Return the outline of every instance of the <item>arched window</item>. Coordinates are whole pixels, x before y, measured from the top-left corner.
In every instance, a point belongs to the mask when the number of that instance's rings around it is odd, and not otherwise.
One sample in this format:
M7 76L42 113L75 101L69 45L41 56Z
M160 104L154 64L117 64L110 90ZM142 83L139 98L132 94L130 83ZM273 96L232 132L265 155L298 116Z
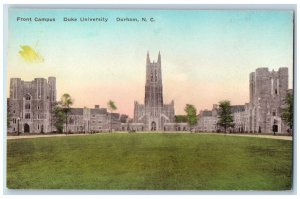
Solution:
M25 97L25 100L31 100L31 96L27 94Z
M156 131L156 123L153 121L151 124L151 131Z
M158 78L157 77L157 71L155 69L155 81L156 83Z

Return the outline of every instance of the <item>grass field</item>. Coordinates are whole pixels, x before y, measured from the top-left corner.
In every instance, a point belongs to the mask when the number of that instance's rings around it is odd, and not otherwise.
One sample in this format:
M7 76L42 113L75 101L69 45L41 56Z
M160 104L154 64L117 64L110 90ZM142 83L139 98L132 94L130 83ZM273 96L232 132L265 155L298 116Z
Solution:
M142 134L101 134L85 136L72 136L11 140L7 140L7 187L13 189L100 189L121 190L125 189L142 190L276 190L291 190L292 172L292 141L259 138L239 137L219 135L195 134Z

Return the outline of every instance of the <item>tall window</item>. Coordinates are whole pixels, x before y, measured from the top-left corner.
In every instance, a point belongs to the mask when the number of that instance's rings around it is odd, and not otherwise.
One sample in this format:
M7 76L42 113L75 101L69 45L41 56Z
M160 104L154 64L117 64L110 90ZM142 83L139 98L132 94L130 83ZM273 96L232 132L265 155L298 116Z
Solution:
M26 110L30 109L30 103L26 103L25 105L25 109L28 109Z
M155 81L156 83L158 78L157 77L157 71L155 69Z
M31 100L30 94L29 96L28 93L25 97L25 100Z
M25 115L25 119L30 119L30 113L26 113Z
M151 72L151 82L153 82L153 72Z

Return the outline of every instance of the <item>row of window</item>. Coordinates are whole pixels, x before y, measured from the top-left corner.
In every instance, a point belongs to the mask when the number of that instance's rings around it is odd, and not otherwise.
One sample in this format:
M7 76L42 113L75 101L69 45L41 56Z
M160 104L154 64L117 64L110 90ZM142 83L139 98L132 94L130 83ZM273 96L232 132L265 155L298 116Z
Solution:
M31 109L31 104L30 103L26 103L25 106L26 111L27 110ZM40 106L37 106L36 109L39 110L40 108Z
M157 71L155 69L155 76L153 78L153 72L151 72L151 82L157 82L158 77L157 76Z
M31 114L29 113L25 113L25 119L31 119ZM13 118L12 121L14 124L18 121L17 120L16 118ZM37 118L38 119L42 119L42 118L38 113Z
M31 114L29 113L25 113L25 119L31 119ZM43 117L39 114L37 114L37 119L43 119Z
M25 98L26 101L30 101L31 100L31 96L30 95L26 95ZM54 95L52 99L54 102L55 98ZM40 96L39 94L38 99L41 99L41 95ZM47 99L49 99L49 96L47 96Z

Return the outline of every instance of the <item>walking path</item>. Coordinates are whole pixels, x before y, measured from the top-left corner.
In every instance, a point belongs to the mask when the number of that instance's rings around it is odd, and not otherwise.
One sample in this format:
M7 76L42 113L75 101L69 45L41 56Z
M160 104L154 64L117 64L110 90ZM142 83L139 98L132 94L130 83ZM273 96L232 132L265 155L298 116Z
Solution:
M69 135L63 134L48 134L50 135L45 134L43 135L28 135L12 136L7 136L8 141L10 139L20 139L35 138L51 137L59 137L74 136L78 136L91 135L93 134L67 134Z
M292 136L280 135L275 135L277 136L271 135L267 135L249 134L232 134L226 133L228 134L220 133L196 133L200 135L203 134L215 135L232 136L243 136L247 137L266 138L273 139L288 140L292 140L293 138ZM43 135L29 135L11 136L7 136L8 141L9 140L12 139L23 139L34 138L53 137L58 137L75 136L83 136L94 135L92 134L67 134L69 135L63 134L48 134L50 135L45 134ZM127 132L113 132L116 133L129 133ZM99 134L109 134L107 133L96 133ZM172 132L175 133L183 133L181 132ZM187 133L191 133L189 132L184 132ZM139 133L138 131L137 133Z
M239 136L250 137L265 138L273 139L288 140L293 140L293 137L292 136L282 135L266 135L250 134L232 134L226 133L228 134L220 133L200 133L203 134L208 134L219 135L234 136Z

